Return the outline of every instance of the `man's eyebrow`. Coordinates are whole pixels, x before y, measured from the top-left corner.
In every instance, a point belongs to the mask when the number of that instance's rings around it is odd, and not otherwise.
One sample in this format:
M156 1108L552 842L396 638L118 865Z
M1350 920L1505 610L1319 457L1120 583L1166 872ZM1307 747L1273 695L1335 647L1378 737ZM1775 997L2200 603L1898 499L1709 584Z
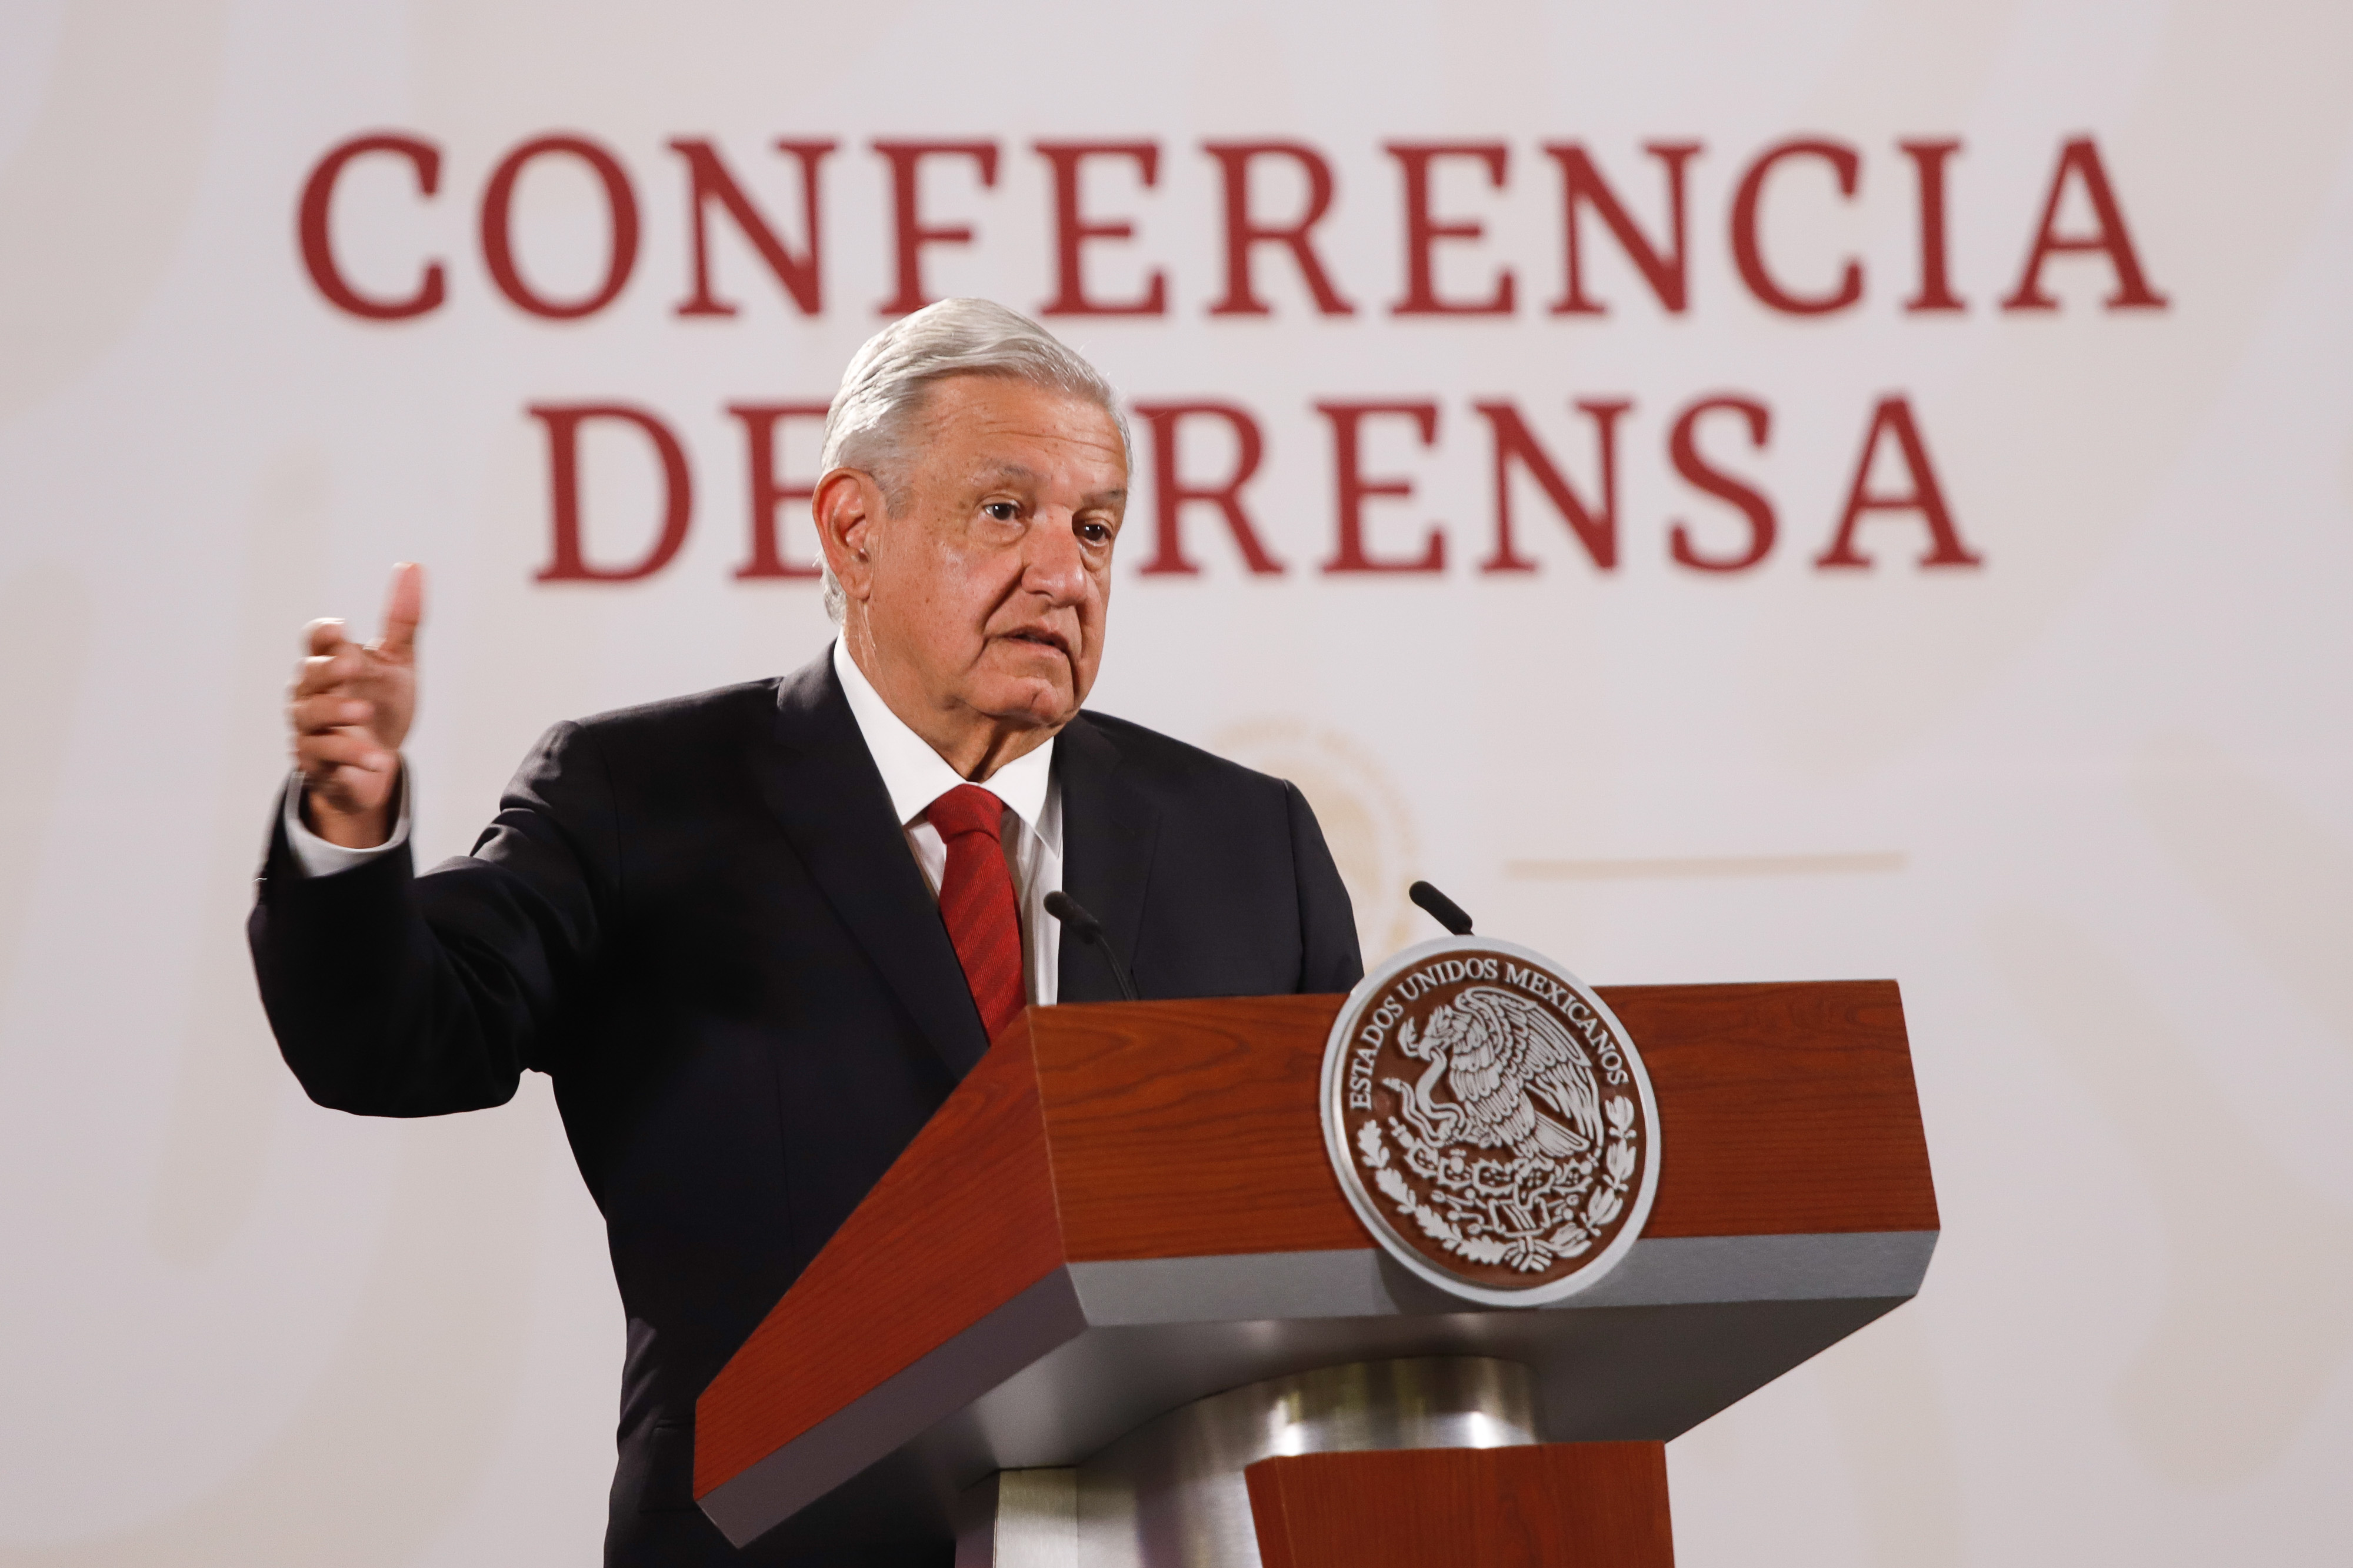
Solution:
M983 489L997 483L1008 483L1034 487L1042 482L1043 476L1025 465L1013 462L1002 462L978 475ZM1092 506L1124 502L1128 495L1128 489L1123 486L1090 492L1081 500L1081 506Z

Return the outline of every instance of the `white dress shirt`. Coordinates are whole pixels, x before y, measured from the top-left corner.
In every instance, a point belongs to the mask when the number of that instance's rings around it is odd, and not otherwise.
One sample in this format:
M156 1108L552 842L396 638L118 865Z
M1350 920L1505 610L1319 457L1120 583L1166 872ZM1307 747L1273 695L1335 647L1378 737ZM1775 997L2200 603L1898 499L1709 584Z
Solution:
M1001 768L982 784L1007 807L1003 821L1004 847L1014 883L1022 936L1028 999L1035 1005L1051 1005L1058 999L1060 923L1044 910L1044 898L1061 888L1061 801L1051 770L1054 739ZM945 841L927 819L930 803L966 781L889 708L837 637L830 657L862 737L880 773L906 841L935 900L945 867ZM355 849L332 844L310 831L301 817L302 779L298 772L290 779L281 810L289 847L302 875L320 878L350 869L398 847L410 835L413 781L404 757L400 806L394 832L382 846Z
M1046 895L1061 889L1061 794L1050 773L1055 740L1050 739L1034 751L1005 765L980 784L1004 803L1003 845L1013 879L1021 928L1028 997L1035 1005L1052 1005L1058 998L1060 923L1043 910ZM967 782L888 707L837 637L830 658L912 851L935 900L944 872L946 851L942 835L928 822L928 805L944 793Z

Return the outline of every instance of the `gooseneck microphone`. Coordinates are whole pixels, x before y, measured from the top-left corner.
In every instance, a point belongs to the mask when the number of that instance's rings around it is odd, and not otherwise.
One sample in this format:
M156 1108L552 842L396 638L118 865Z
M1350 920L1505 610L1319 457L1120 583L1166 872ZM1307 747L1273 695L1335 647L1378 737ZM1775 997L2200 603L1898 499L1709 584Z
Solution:
M1453 935L1460 937L1472 935L1473 930L1472 919L1463 910L1426 880L1416 880L1409 889L1409 897Z
M1100 921L1063 891L1058 889L1045 895L1043 909L1082 942L1100 950L1124 998L1131 1003L1140 999L1127 968L1111 944Z

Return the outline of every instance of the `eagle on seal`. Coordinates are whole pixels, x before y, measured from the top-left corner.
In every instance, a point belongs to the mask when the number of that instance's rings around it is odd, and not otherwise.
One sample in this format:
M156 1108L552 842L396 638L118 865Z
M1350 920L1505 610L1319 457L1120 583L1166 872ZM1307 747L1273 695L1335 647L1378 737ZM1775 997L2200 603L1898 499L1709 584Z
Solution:
M1581 1042L1551 1014L1526 997L1494 986L1472 986L1433 1011L1418 1035L1410 1020L1399 1032L1397 1044L1408 1056L1431 1064L1414 1086L1391 1078L1384 1081L1400 1095L1404 1117L1432 1145L1466 1144L1479 1148L1509 1148L1522 1158L1560 1158L1597 1148L1603 1139L1599 1096L1592 1063ZM1436 1098L1441 1079L1450 1099Z

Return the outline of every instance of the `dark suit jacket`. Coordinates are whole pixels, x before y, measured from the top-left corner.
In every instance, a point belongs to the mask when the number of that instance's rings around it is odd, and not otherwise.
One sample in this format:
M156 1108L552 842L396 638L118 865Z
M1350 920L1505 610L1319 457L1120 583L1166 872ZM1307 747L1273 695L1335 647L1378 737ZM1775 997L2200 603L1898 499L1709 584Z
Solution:
M628 1330L607 1563L656 1564L766 1561L758 1549L738 1556L692 1507L689 1489L693 1400L984 1052L987 1043L948 937L830 665L823 658L794 675L557 725L526 760L471 854L415 877L406 847L345 874L306 879L275 834L248 931L262 995L285 1058L314 1101L363 1115L426 1116L502 1104L526 1068L549 1073L579 1167L604 1215ZM1146 998L1347 990L1362 971L1349 901L1310 809L1295 789L1129 723L1082 713L1060 736L1053 767L1062 791L1064 889L1101 920ZM1059 984L1063 1003L1113 999L1116 988L1099 951L1065 939Z

